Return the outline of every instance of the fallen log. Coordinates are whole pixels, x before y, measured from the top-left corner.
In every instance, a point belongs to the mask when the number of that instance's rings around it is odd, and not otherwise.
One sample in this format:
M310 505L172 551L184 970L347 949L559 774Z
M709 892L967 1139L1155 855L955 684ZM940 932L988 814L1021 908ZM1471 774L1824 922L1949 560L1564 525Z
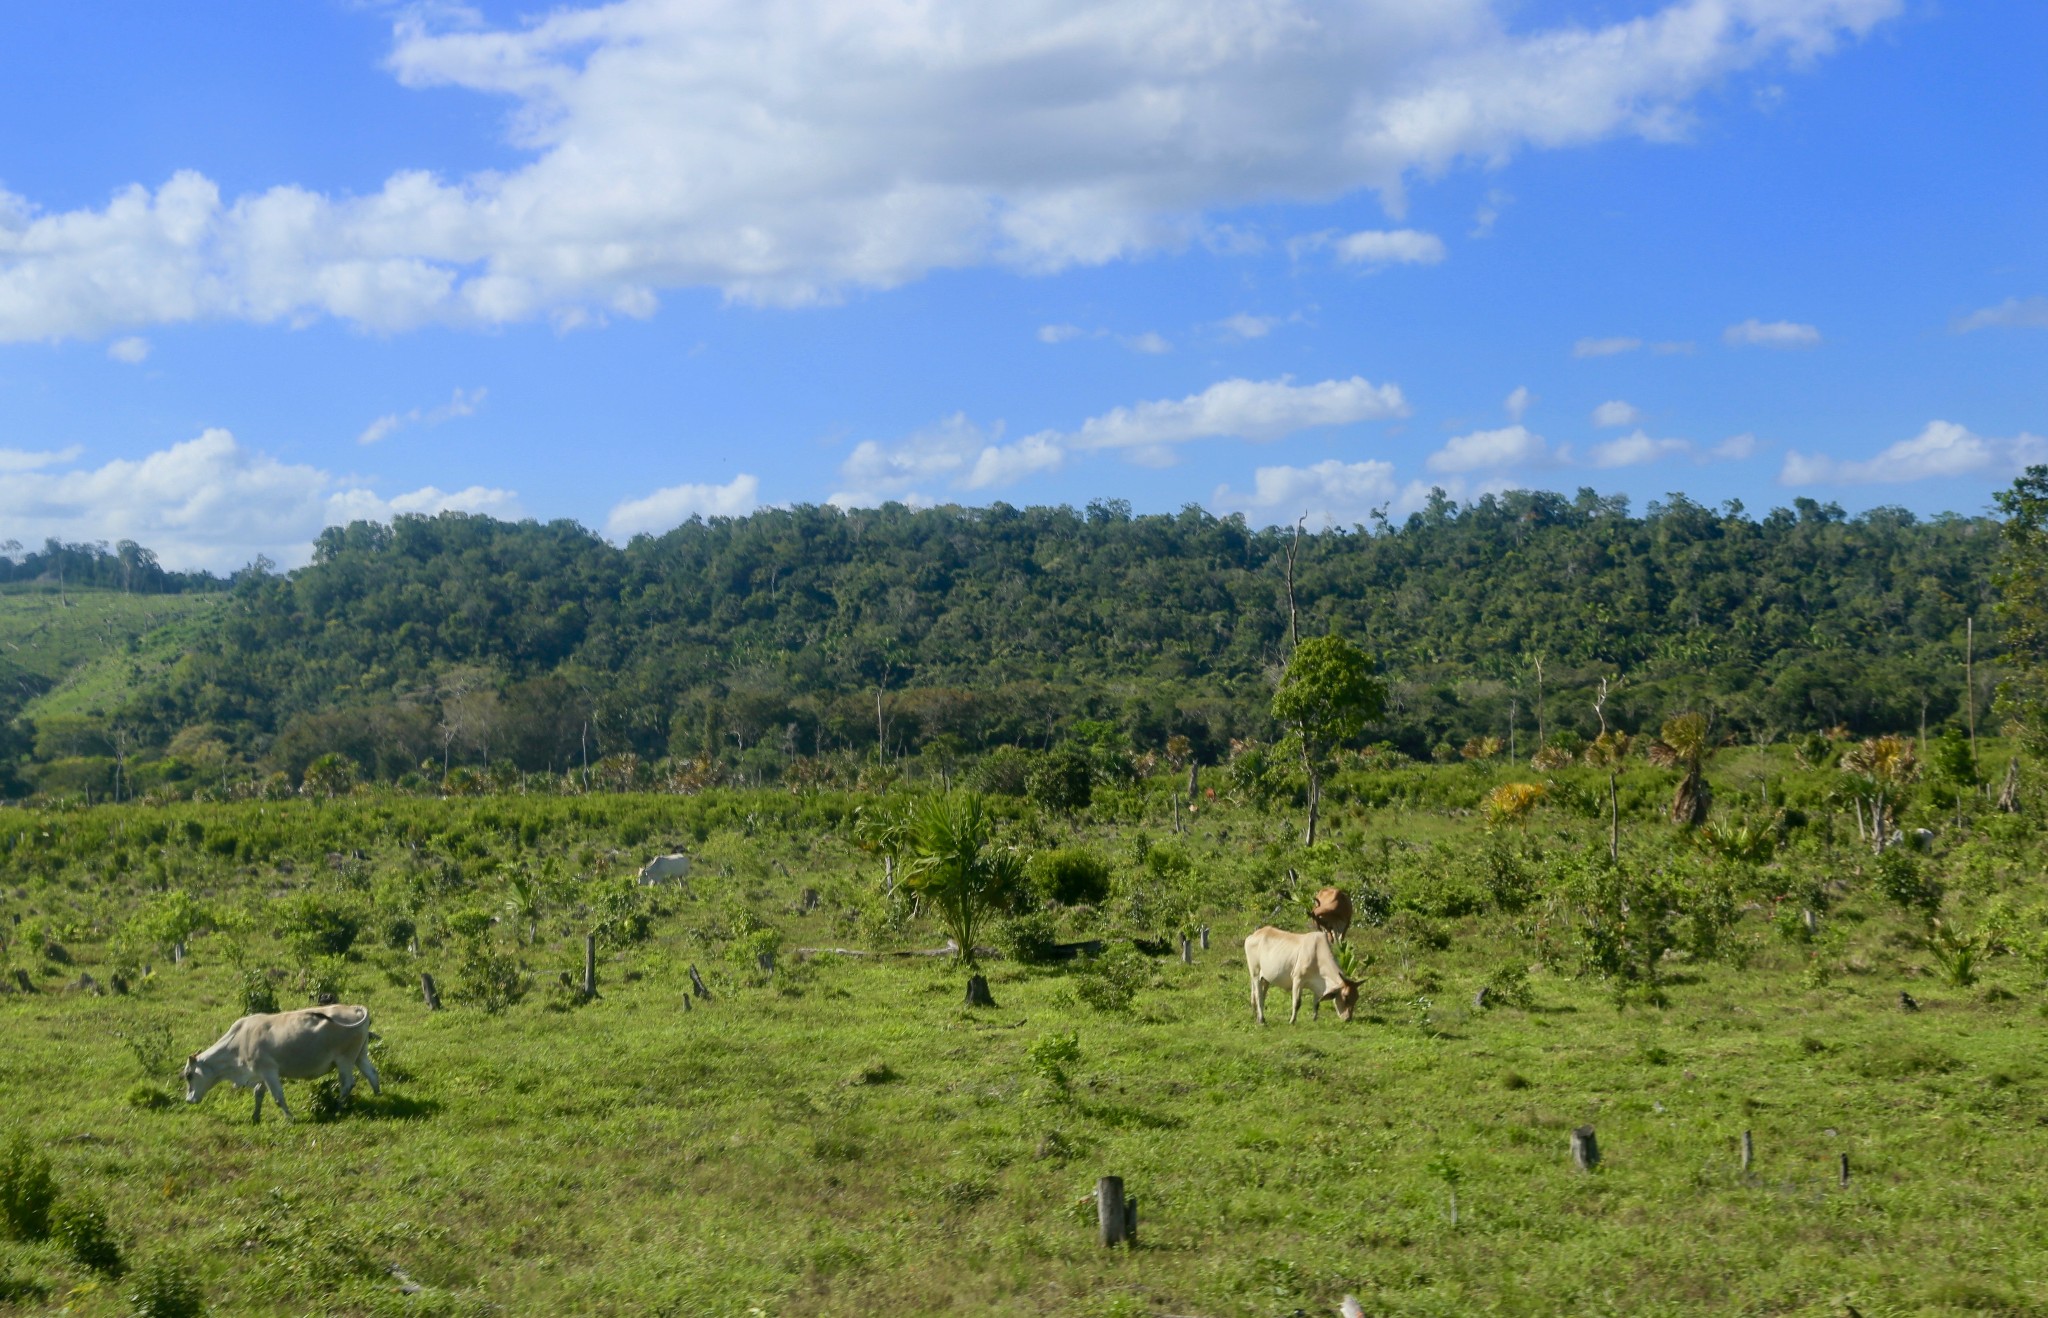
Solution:
M935 957L956 956L959 950L957 942L950 939L940 948L877 951L830 947L801 948L795 949L794 955L800 959L821 955L832 955L856 957ZM1000 954L997 949L977 946L975 950L976 958L998 958Z

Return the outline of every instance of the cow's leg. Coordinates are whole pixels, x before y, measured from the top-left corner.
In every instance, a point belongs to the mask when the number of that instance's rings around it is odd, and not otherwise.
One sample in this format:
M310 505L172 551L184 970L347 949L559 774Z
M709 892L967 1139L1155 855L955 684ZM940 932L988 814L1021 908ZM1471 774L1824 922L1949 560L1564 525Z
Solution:
M370 1058L367 1040L355 1060L356 1065L370 1084L374 1093L381 1095L381 1077Z
M1302 995L1302 987L1300 979L1295 979L1291 986L1291 996L1292 1010L1290 1016L1290 1024L1294 1024L1298 1017L1298 1013Z
M1250 980L1250 987L1251 997L1257 1023L1261 1025L1265 1023L1263 1008L1263 1001L1267 984L1254 971Z
M260 1117L265 1091L263 1085L259 1084L255 1087L255 1099L252 1117L252 1123L260 1123Z
M263 1086L268 1089L272 1099L278 1109L288 1121L296 1121L286 1104L280 1078L274 1073L262 1076Z
M341 1101L346 1102L352 1092L355 1081L354 1071L348 1059L344 1058L337 1058L335 1065L339 1086Z

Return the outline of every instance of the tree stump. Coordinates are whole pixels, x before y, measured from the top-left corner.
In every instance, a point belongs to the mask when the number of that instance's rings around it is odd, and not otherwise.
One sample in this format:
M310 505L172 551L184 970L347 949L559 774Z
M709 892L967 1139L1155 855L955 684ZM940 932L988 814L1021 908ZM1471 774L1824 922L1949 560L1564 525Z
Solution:
M756 960L757 968L765 974L773 974L776 965L775 953L771 950L765 950L758 954Z
M1487 1010L1489 994L1489 986L1483 985L1476 990L1473 1000L1473 1007L1477 1010Z
M1210 927L1205 924L1199 927L1199 945L1202 950L1208 950L1210 946Z
M1179 939L1179 952L1180 960L1185 964L1192 964L1192 954L1191 941L1188 935L1182 934Z
M686 992L681 998L683 1013L688 1014L692 1009L692 995Z
M420 984L423 1000L428 1010L435 1011L440 1009L440 1001L435 983L431 974L423 972L420 977Z
M28 973L25 969L17 967L13 971L13 977L20 992L24 994L32 994L37 991Z
M801 891L799 906L801 910L807 912L815 910L821 905L821 896L815 888L806 888Z
M1802 923L1806 933L1810 938L1818 933L1818 918L1813 910L1809 908L1803 908L1801 914Z
M1589 1171L1596 1167L1600 1157L1594 1129L1590 1124L1576 1128L1571 1132L1570 1145L1572 1159L1579 1169Z
M583 979L581 988L582 996L587 1000L597 997L596 962L596 938L594 934L586 934Z
M1740 1148L1740 1159L1741 1169L1745 1174L1751 1171L1754 1153L1752 1131L1745 1130L1742 1134Z
M984 976L977 973L970 976L966 984L965 1005L971 1007L992 1007L996 1005Z
M692 994L696 997L709 1000L711 996L695 965L691 964L688 968L688 973L692 986Z
M1127 1248L1135 1248L1138 1243L1138 1200L1134 1195L1125 1199L1125 1235L1124 1242Z
M1096 1193L1098 1209L1098 1223L1101 1242L1104 1247L1112 1247L1126 1240L1131 1226L1131 1217L1125 1201L1123 1180L1116 1176L1106 1176L1099 1179Z
M1850 1168L1849 1155L1844 1152L1839 1155L1839 1184L1841 1188L1847 1188L1850 1181Z

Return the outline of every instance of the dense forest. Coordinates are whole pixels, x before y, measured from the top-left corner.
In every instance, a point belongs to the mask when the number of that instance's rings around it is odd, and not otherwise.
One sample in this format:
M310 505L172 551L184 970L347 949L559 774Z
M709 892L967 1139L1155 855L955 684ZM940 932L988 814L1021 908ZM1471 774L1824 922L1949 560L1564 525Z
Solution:
M308 567L280 575L260 564L225 581L162 574L145 551L47 552L4 560L15 589L49 589L59 568L73 588L221 591L213 623L180 641L174 661L83 713L39 716L35 689L16 684L7 752L23 765L13 790L99 784L156 762L158 779L239 769L298 776L331 753L364 777L442 776L457 767L554 776L604 760L692 765L692 773L767 782L839 758L945 766L1000 746L1046 749L1073 738L1156 751L1178 736L1202 763L1228 758L1232 742L1271 738L1271 687L1292 636L1338 631L1373 653L1391 690L1385 719L1364 737L1420 758L1490 736L1524 758L1546 737L1651 725L1681 708L1708 712L1721 736L1762 742L1833 726L1868 735L1965 718L1964 636L1974 617L1978 716L1989 706L1995 520L1879 509L1857 516L1804 498L1758 519L1733 502L1713 510L1676 494L1635 516L1624 498L1510 491L1462 507L1441 496L1403 521L1318 533L1258 528L1190 506L1175 515L1135 515L1120 500L1073 507L781 508L693 522L618 548L573 521L511 523L457 513L327 529Z

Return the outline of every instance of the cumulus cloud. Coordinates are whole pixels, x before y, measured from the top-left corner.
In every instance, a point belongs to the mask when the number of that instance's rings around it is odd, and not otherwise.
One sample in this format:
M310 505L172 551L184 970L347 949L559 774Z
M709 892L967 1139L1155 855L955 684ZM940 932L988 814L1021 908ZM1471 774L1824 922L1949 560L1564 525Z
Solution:
M1345 235L1315 235L1301 245L1305 247L1327 245L1334 250L1340 262L1361 265L1374 270L1390 265L1405 264L1433 265L1443 261L1447 254L1446 246L1436 235L1411 229L1388 231L1363 231Z
M231 197L197 171L120 189L104 207L46 213L29 198L0 193L0 342L98 334L212 317L291 324L328 316L384 332L428 323L493 324L555 314L584 325L607 314L648 316L665 289L714 288L739 301L793 305L913 280L935 269L996 265L1033 272L1104 262L1196 241L1233 251L1246 245L1228 212L1247 206L1376 192L1398 220L1408 179L1613 138L1678 139L1696 98L1746 70L1810 61L1899 13L1904 0L1664 0L1614 22L1542 22L1507 0L1392 0L1329 7L1298 0L1033 0L851 6L828 0L612 0L495 27L463 5L401 8L387 67L408 88L443 87L506 100L515 164L458 178L405 168L366 194L327 194L291 184Z
M1260 467L1255 470L1252 491L1239 492L1226 485L1218 486L1210 502L1218 511L1238 511L1291 521L1305 515L1311 523L1326 526L1362 525L1374 508L1386 505L1398 492L1391 463L1374 460L1352 463L1331 459L1305 467L1287 466Z
M1821 335L1815 326L1785 321L1765 322L1752 318L1726 328L1723 335L1724 341L1732 346L1752 346L1782 349L1808 348L1821 343Z
M1629 435L1615 438L1594 446L1587 457L1593 467L1605 469L1641 465L1667 458L1689 456L1693 450L1690 442L1680 439L1652 438L1640 428Z
M1134 351L1151 355L1165 354L1172 351L1172 344L1163 336L1156 332L1148 331L1123 339L1124 344Z
M399 430L412 425L437 425L449 420L473 416L485 399L488 391L481 387L469 392L457 387L448 403L429 409L415 408L403 413L393 413L378 417L357 436L357 443L365 445L377 443Z
M1581 338L1574 344L1573 355L1578 358L1593 358L1624 354L1638 350L1644 345L1642 339L1631 337L1608 337L1604 338Z
M1859 461L1794 451L1787 454L1778 479L1785 485L1834 484L1899 484L1982 473L2002 476L2048 459L2048 440L2024 432L2010 439L1984 438L1953 422L1934 419L1913 439L1898 441L1871 458Z
M1758 443L1754 435L1746 432L1725 438L1710 451L1710 457L1723 460L1744 460L1754 455L1757 450Z
M1504 403L1504 409L1510 420L1519 423L1532 403L1536 398L1526 386L1519 386L1508 395Z
M0 474L6 474L33 471L53 465L68 464L76 460L83 452L82 446L72 445L61 450L31 451L0 447Z
M606 534L616 540L640 534L661 534L696 516L744 516L759 506L759 480L755 475L742 473L723 485L700 483L663 487L643 497L622 501L611 510L606 523Z
M1994 306L1983 308L1957 320L1953 327L1956 332L1963 333L1993 327L2016 328L2048 328L2048 297L2037 296L2024 299L2010 298Z
M107 356L112 360L126 364L137 365L145 361L150 354L152 345L147 339L137 336L130 336L115 340L107 346Z
M9 479L0 485L0 524L23 540L55 536L68 540L133 539L152 548L168 568L227 570L248 562L260 553L288 566L308 560L313 540L324 527L362 518L384 520L403 512L431 513L451 509L505 516L519 516L518 497L510 491L477 486L449 494L432 486L386 498L356 480L340 478L310 465L290 464L240 444L226 429L208 429L197 437L135 459L117 459L95 468L70 468L80 450L23 455L0 450L0 469L9 469Z
M1430 455L1425 464L1429 471L1441 473L1462 473L1541 465L1551 461L1554 457L1543 438L1518 423L1501 429L1477 431L1453 438L1440 450Z
M1283 322L1278 316L1258 316L1245 313L1238 313L1215 323L1217 328L1230 337L1241 340L1253 340L1265 337Z
M1041 343L1056 345L1083 336L1089 332L1070 324L1047 324L1039 328L1036 336Z
M1226 380L1182 399L1146 401L1086 419L1073 431L1046 430L1006 443L1002 425L983 428L959 413L891 445L869 439L858 444L840 466L841 489L827 501L842 506L870 506L891 499L903 499L919 487L944 486L963 491L988 490L1061 469L1074 454L1114 450L1136 466L1163 467L1175 463L1175 445L1203 439L1233 438L1266 443L1309 429L1404 417L1411 410L1397 385L1374 385L1359 377L1300 386L1285 377L1274 381Z
M1490 235L1503 210L1513 202L1514 198L1502 189L1490 189L1484 200L1475 213L1473 226L1469 231L1469 237L1484 238Z
M1599 405L1593 410L1592 419L1595 425L1602 428L1623 427L1639 424L1643 417L1641 412L1631 404L1620 400L1610 400Z

